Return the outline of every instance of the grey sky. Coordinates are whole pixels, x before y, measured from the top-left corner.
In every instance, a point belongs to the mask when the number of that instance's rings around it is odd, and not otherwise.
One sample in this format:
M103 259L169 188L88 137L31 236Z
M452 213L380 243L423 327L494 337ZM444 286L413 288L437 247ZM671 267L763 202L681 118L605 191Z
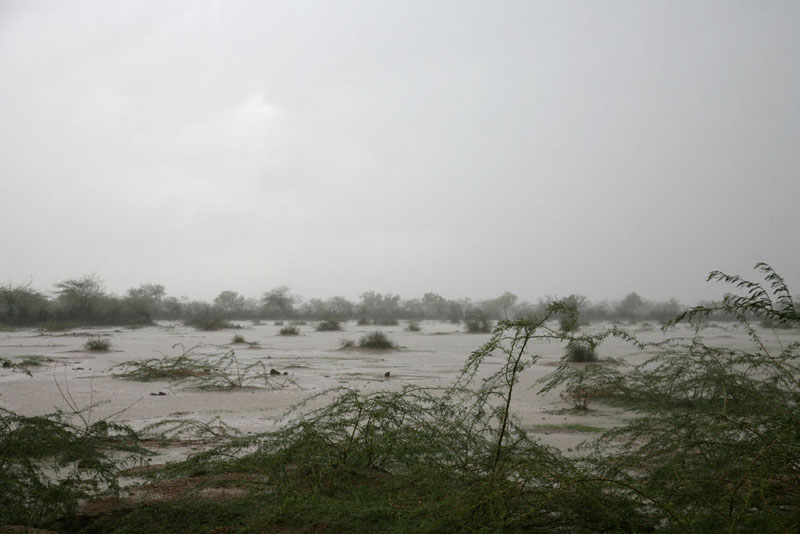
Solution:
M375 290L413 297L434 290L448 297L493 297L509 289L524 299L581 292L594 299L621 297L632 289L654 300L674 296L686 302L720 294L703 280L712 268L747 274L758 260L768 261L800 292L800 179L800 2L712 1L316 1L234 2L212 1L0 1L0 280L45 289L66 278L96 272L115 293L144 282L163 283L169 294L208 299L227 288L252 296L281 284L308 298Z

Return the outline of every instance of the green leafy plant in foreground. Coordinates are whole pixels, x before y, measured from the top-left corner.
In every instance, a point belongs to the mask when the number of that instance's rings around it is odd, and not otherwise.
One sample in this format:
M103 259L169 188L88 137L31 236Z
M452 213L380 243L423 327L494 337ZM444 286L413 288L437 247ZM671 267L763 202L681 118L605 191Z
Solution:
M44 416L26 417L0 408L0 525L18 525L47 526L57 523L69 522L81 500L98 493L119 491L117 473L120 468L140 462L147 451L138 446L138 437L130 427L102 419L93 423L83 414L58 412Z

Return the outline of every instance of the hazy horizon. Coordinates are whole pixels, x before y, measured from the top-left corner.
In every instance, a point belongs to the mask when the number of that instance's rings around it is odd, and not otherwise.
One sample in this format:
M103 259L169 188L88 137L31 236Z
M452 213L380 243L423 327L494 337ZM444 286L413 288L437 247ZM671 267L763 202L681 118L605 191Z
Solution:
M0 0L0 152L0 283L25 284L46 291L62 280L95 273L115 295L144 283L164 284L169 295L209 301L225 289L253 298L284 284L303 298L349 297L371 290L412 299L432 290L448 298L490 299L510 290L524 300L581 293L594 301L620 299L632 291L654 302L674 297L686 304L720 296L728 287L704 282L709 271L719 270L757 280L753 265L764 260L784 277L795 294L800 293L800 249L797 236L800 187L800 3L791 1L517 2L439 1L378 2L58 1Z

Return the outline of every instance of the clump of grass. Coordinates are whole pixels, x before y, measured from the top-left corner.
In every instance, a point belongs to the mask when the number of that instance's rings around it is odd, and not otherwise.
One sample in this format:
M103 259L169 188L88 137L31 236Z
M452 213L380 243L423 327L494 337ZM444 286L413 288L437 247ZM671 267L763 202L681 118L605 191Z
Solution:
M340 341L340 350L343 349L352 349L356 347L357 346L355 341L350 339L343 339L341 340Z
M391 341L386 334L381 331L374 331L365 335L360 338L358 344L360 348L383 350L393 349L396 348L396 344Z
M329 319L318 322L315 328L316 331L341 331L342 329L340 322L336 320L332 319Z
M84 348L89 351L95 352L99 352L108 351L111 346L111 341L107 338L98 336L94 336L88 339L84 345Z
M231 343L234 344L244 344L248 343L243 335L239 334L237 334L233 336Z
M596 362L598 359L595 347L589 342L577 340L570 340L567 344L565 358L571 362Z
M407 331L412 332L419 332L421 329L420 325L418 321L413 319L408 321L406 328Z
M300 334L300 333L299 329L295 326L287 326L282 328L279 332L279 335L286 336L295 336Z

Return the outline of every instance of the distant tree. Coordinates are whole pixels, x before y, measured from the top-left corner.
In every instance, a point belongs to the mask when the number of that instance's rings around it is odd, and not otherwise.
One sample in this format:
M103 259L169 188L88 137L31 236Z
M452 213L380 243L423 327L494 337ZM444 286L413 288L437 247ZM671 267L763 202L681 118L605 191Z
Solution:
M449 312L448 301L437 293L429 292L424 294L421 303L423 310L424 316L429 319L443 319L449 316Z
M559 314L560 329L565 332L572 332L578 329L580 317L582 312L585 307L588 300L586 296L573 294L561 300L568 310Z
M421 319L424 315L424 308L420 299L411 299L402 301L400 306L402 311L402 315L406 318L415 319Z
M100 319L105 297L102 281L96 275L92 274L75 279L69 279L56 284L56 290L57 300L66 319L93 322Z
M377 293L373 291L363 293L360 297L361 301L358 307L358 313L360 321L375 324L390 324L395 323L401 314L400 305L400 295L384 294Z
M161 312L161 307L162 301L165 295L165 286L158 284L143 284L138 287L128 289L125 301L125 308L133 314L145 317L150 320Z
M335 296L328 299L326 302L327 313L333 318L340 321L350 318L353 314L354 304L343 296Z
M294 305L299 302L299 298L291 294L289 288L285 286L280 286L264 294L262 298L262 312L265 318L270 319L284 319L293 317L295 314Z
M49 302L46 296L31 288L29 284L16 286L9 285L0 288L0 324L19 325L26 325L38 323L47 319L49 311Z
M616 306L616 314L620 317L624 319L632 320L640 317L642 311L645 304L644 299L635 292L631 292Z
M229 318L236 316L241 317L244 313L246 301L244 297L237 292L229 290L222 291L214 300L213 303L214 308L222 315Z
M510 292L506 292L495 299L495 306L497 309L499 316L505 319L511 318L512 310L518 299L517 295Z

